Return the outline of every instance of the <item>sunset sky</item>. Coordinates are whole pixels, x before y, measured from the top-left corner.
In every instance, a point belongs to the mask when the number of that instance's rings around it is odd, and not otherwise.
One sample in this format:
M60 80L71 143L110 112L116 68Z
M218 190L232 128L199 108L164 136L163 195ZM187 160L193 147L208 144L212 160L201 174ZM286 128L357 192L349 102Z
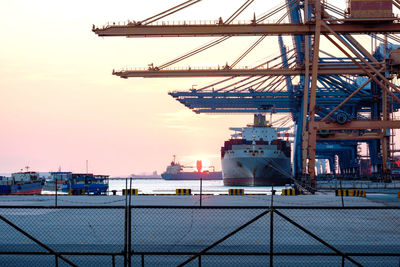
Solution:
M101 26L110 21L141 20L182 2L154 0L144 1L127 0L109 1L32 1L17 0L13 1L0 1L1 44L0 61L1 128L0 135L0 173L16 172L28 165L34 171L56 171L60 166L64 171L82 172L86 170L86 159L89 163L89 171L115 176L154 171L162 172L170 162L174 153L183 164L190 164L200 158L207 159L220 170L220 147L230 135L229 127L243 125L252 120L252 115L198 115L190 111L167 94L171 90L187 90L193 85L202 86L215 79L152 79L134 78L126 80L111 75L111 70L129 66L145 67L150 63L161 64L207 42L211 38L152 38L146 39L100 38L91 31L93 24ZM228 18L244 1L217 1L204 1L165 20ZM234 61L252 42L253 37L235 41L219 48L213 49L191 59L194 65L223 64ZM251 19L255 8L260 7L256 5L242 19Z
M229 127L242 126L252 121L252 115L198 115L189 110L168 95L168 91L185 90L207 84L217 79L197 78L175 78L147 79L139 78L121 79L111 74L113 69L128 67L145 67L149 64L159 65L177 57L215 38L100 38L91 31L92 25L101 26L113 21L142 20L184 1L146 0L85 1L16 0L12 1L0 1L1 46L0 59L0 126L0 173L12 173L28 166L33 170L42 172L55 171L60 167L65 171L82 172L86 170L86 161L88 159L90 172L115 176L154 171L163 172L175 153L181 163L190 164L199 159L207 159L220 170L220 147L230 135ZM257 37L237 37L180 63L179 66L216 66L231 63L255 41ZM245 1L239 0L204 1L163 20L216 20L220 17L226 19ZM244 65L279 53L276 37L269 37L243 61ZM250 20L254 14L262 14L285 1L257 1L237 19Z

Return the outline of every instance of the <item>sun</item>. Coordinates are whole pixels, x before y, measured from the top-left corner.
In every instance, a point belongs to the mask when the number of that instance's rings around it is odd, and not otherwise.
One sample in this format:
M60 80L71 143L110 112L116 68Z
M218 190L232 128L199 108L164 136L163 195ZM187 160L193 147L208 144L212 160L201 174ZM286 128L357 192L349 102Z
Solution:
M210 160L207 159L203 157L197 157L197 159L193 162L192 166L197 170L197 161L201 161L201 167L202 165L201 171L210 171L211 165L211 164Z

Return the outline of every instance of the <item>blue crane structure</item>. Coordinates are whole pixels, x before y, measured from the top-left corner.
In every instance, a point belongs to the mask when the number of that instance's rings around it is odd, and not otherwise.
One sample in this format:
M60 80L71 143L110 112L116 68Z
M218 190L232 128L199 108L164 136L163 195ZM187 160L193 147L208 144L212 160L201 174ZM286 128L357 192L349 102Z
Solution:
M248 25L236 25L233 20L254 0L248 0L226 21L219 20L215 25L154 25L155 18L119 25L107 25L102 28L93 27L93 31L100 36L116 36L139 37L164 36L221 36L220 38L169 63L156 67L152 66L145 70L130 70L112 71L122 78L137 77L225 77L221 80L199 88L186 91L175 91L168 93L176 100L197 113L259 113L268 112L290 114L294 124L294 145L293 174L296 178L309 179L311 185L315 186L315 158L328 160L331 170L344 176L355 177L360 175L360 162L359 143L365 143L368 149L373 172L390 181L390 137L394 128L400 128L400 121L393 120L390 116L400 108L400 89L390 81L399 74L400 58L400 46L390 43L400 41L393 33L400 33L400 22L393 16L364 19L359 19L325 2L288 0L279 9L285 8L289 23L282 23L283 17L273 24L267 24L263 21L276 11L259 18L254 17ZM190 68L183 70L167 69L170 65L234 36L248 36L255 35L261 36L246 52L233 63L223 67L202 69ZM237 63L265 38L270 35L277 35L281 55L270 58L266 61L250 68L237 68ZM373 39L381 43L371 54L352 36L355 34L367 34ZM341 57L331 55L319 48L321 34L345 55ZM293 44L290 48L284 44L283 35L293 36ZM169 15L170 9L160 17ZM379 37L381 33L385 34L385 38Z

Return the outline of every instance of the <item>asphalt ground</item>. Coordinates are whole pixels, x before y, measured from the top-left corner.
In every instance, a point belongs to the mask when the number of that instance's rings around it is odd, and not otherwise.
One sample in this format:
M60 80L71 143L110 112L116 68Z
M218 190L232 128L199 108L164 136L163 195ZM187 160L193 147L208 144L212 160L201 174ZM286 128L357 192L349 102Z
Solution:
M163 254L183 252L196 253L208 247L258 216L258 219L208 251L210 253L258 253L258 255L212 255L202 256L201 260L202 266L263 266L269 264L270 238L271 220L270 209L272 202L275 209L273 220L273 252L279 254L273 258L275 266L341 266L342 257L332 255L333 251L327 244L344 253L360 253L364 255L350 257L364 266L398 266L400 261L399 256L371 257L372 253L385 253L400 254L400 209L396 209L400 200L395 193L367 193L366 197L343 197L344 208L342 208L342 198L337 196L332 192L323 192L315 195L287 196L255 195L234 196L222 195L215 196L211 195L202 196L202 208L199 208L200 201L199 196L132 196L132 248L135 253L156 253ZM4 218L56 252L82 253L119 253L124 250L125 214L125 196L67 196L58 196L58 207L55 209L55 196L0 196L0 215ZM33 240L23 235L6 222L0 220L0 252L48 252ZM0 255L1 266L55 266L55 257L47 255ZM189 257L184 255L145 255L145 266L177 266ZM79 266L112 266L112 256L75 256L71 255L67 258ZM286 253L320 253L326 256L291 256ZM132 260L134 266L141 264L141 255L133 255ZM116 266L123 266L123 257L118 255L115 259ZM186 266L199 266L197 258ZM62 259L58 259L59 266L68 266ZM296 226L292 221L303 227L305 231ZM353 265L346 259L346 266ZM317 237L310 236L307 230Z

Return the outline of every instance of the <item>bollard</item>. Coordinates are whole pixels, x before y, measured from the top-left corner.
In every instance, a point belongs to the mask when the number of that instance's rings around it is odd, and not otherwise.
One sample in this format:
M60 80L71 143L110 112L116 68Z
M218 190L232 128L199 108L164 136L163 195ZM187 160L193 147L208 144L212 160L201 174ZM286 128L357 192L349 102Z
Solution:
M115 195L116 195L117 191L118 190L112 190L112 194Z

